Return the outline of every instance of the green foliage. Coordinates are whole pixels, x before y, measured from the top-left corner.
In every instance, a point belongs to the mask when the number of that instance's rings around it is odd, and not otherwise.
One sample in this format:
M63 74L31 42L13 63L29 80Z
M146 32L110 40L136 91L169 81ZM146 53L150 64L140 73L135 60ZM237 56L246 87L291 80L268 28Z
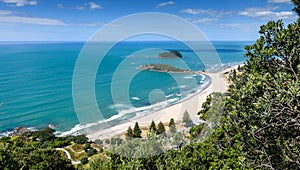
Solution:
M143 70L147 70L161 72L179 72L177 73L186 72L191 72L190 70L186 70L172 66L173 65L163 64L144 64L146 65L141 65L139 68Z
M206 127L206 124L205 123L201 123L200 125L192 127L189 131L190 134L192 138L200 137L200 135L205 125Z
M91 147L89 143L85 144L85 146L83 148L83 149L86 153L90 148L91 150Z
M55 138L53 142L49 143L49 147L50 146L54 148L60 148L65 147L71 144L71 141L65 138Z
M158 125L157 133L160 134L164 134L166 130L165 129L164 124L160 121Z
M88 142L88 138L84 135L77 135L79 136L75 136L73 137L73 141L77 144L84 144Z
M60 152L55 150L51 148L38 148L24 142L24 143L21 147L15 146L9 143L0 143L0 169L73 169L73 168L70 161L65 158L61 156Z
M229 90L229 96L225 97L219 93L212 93L202 105L203 109L199 112L200 118L205 122L190 129L191 142L179 150L170 150L158 156L149 157L145 160L140 158L132 158L136 150L130 152L126 152L125 157L113 156L110 163L114 169L212 169L298 169L300 166L300 142L299 138L300 120L300 83L299 79L300 73L300 61L299 56L300 33L299 21L284 27L282 21L272 21L267 24L262 26L260 32L261 36L253 45L245 47L246 51L245 56L248 57L244 67L238 70L243 72L233 75L232 84ZM180 134L171 134L174 140L170 142L176 145L180 140ZM133 146L138 146L132 140L122 151ZM296 4L295 10L299 12L299 0L294 0ZM170 129L176 123L172 119L169 124Z
M169 129L171 133L175 133L177 131L176 128L175 122L173 118L171 118L169 124Z
M21 168L17 160L16 160L12 157L13 153L13 149L12 151L11 146L12 148L11 144L4 143L0 143L0 169L7 170L13 169L17 169ZM3 138L2 136L1 140Z
M55 137L54 132L56 131L48 127L47 127L43 129L35 132L34 131L33 136L37 138L42 142L49 141L55 139Z
M115 164L119 161L124 158L126 161L131 159L132 158L144 158L151 157L157 155L158 155L163 152L162 142L163 141L158 138L157 138L155 133L153 133L155 132L149 133L147 140L142 140L138 138L133 138L124 142L119 145L111 145L109 151L110 153L114 153L111 158L114 160L114 164Z
M123 141L123 140L119 138L111 138L111 140L110 144L114 145L118 145L124 142Z
M209 95L206 99L206 100L204 103L203 101L202 108L198 113L198 114L200 118L201 119L206 120L206 119L208 116L208 110L209 110L212 103L211 104L212 96L213 95Z
M86 152L89 158L90 157L94 155L97 154L97 150L93 148L89 148Z
M138 124L138 122L136 122L133 130L133 137L136 138L141 138L141 134L142 132Z
M154 121L152 121L149 128L150 131L155 131L156 132L157 131L156 126Z
M128 129L125 135L127 140L128 139L135 137L134 136L133 131L131 127L128 127Z
M169 52L165 52L158 55L158 57L165 58L182 58L182 57L181 53L175 50L170 50Z
M93 142L96 144L101 145L103 144L103 141L99 139L97 139Z
M90 160L89 163L89 169L92 170L107 170L112 169L111 161L108 159L98 156L94 157L92 157L94 158Z
M88 158L86 157L84 157L80 159L80 161L83 165L88 163Z
M184 126L189 127L193 125L193 121L192 121L188 112L186 110L183 115L182 122L184 125Z
M110 140L109 139L105 139L104 141L106 144L110 144Z
M292 2L293 2L295 6L293 10L296 12L297 12L297 13L300 17L300 0L292 0Z

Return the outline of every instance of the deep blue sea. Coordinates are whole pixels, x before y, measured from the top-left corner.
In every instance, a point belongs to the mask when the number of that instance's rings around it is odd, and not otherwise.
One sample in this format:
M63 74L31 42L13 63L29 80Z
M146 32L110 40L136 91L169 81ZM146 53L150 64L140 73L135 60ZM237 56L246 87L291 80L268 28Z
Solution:
M74 69L77 59L84 44L83 42L0 42L0 101L2 108L0 108L0 131L9 131L19 126L34 127L38 129L50 125L54 125L56 130L62 132L73 132L81 128L74 107L72 93L72 81ZM152 42L122 42L113 47L106 55L99 66L96 74L95 83L95 93L98 106L104 118L115 124L127 118L130 118L139 114L146 114L163 106L173 104L190 94L204 87L209 80L207 77L188 74L171 74L137 70L137 67L142 64L161 63L174 65L178 67L182 67L186 66L190 69L195 70L199 70L206 69L202 62L196 57L194 52L180 42ZM221 60L224 65L231 65L241 63L246 59L243 56L244 50L244 46L252 42L222 42L220 41L213 44ZM183 56L183 60L173 59L162 59L154 57L162 50L178 50ZM92 108L88 104L83 107L87 114L93 114ZM184 80L178 83L177 79ZM209 57L209 51L206 56ZM101 44L99 48L101 51Z

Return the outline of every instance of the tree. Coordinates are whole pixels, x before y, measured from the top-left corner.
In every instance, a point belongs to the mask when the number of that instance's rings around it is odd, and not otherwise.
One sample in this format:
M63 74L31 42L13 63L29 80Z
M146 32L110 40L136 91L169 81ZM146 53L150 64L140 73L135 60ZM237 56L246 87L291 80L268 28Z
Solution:
M88 152L86 152L89 157L93 156L93 155L97 154L97 150L95 148L91 148L86 151Z
M161 134L165 133L165 129L164 124L160 121L158 125L157 133L160 134Z
M47 127L43 129L35 132L33 136L37 137L41 142L49 141L55 139L55 135L54 134L55 130L50 128L51 127Z
M99 139L97 139L93 142L99 145L102 145L103 143L103 141Z
M142 132L139 126L138 122L136 122L133 130L133 137L136 138L141 138L141 134Z
M171 133L175 133L177 130L176 131L176 126L173 118L171 118L169 124L169 128Z
M300 0L292 0L292 2L293 2L295 6L293 10L300 16Z
M131 127L128 127L128 129L125 135L126 137L126 139L133 138L134 136L133 131Z
M84 157L80 159L80 162L84 165L88 163L88 158L86 157Z
M184 126L189 127L193 125L193 121L192 121L188 112L186 110L183 115L182 122L184 125Z
M85 146L83 148L83 149L86 153L90 148L91 150L91 145L89 143L85 144Z
M84 144L88 142L88 138L84 135L77 135L76 137L75 135L73 139L76 144Z
M149 131L153 131L156 132L157 131L156 126L154 121L152 121L149 128Z

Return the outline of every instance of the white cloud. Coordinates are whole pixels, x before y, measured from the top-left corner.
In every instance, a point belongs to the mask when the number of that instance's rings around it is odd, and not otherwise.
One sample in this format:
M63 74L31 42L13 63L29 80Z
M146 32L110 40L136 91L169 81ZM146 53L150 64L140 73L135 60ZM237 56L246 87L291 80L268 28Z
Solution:
M101 5L96 3L92 1L91 2L85 3L81 6L73 7L73 9L82 10L87 9L94 10L98 9L102 9L102 6Z
M165 6L173 5L176 3L173 1L167 1L169 2L164 2L159 4L158 3L156 7L159 8Z
M4 23L19 24L27 24L44 25L67 25L67 24L60 20L52 19L48 18L32 17L25 16L19 15L19 13L18 12L10 11L0 10L0 23Z
M5 10L0 10L0 16L5 16L10 15L15 13L16 12Z
M294 19L295 17L294 13L289 11L286 11L276 12L269 9L257 8L249 8L244 11L239 13L239 15L247 16L252 17L258 17L260 18L269 20L270 19Z
M193 15L204 14L202 15L207 15L211 16L218 17L225 15L231 14L231 12L227 11L218 11L210 9L186 9L182 10L179 12Z
M102 8L100 4L97 4L92 1L93 2L89 2L88 4L90 9L101 9Z
M200 19L192 20L191 22L195 24L198 23L210 23L208 22L219 20L216 18L202 18Z
M79 10L84 10L85 8L85 6L77 6L73 8Z
M289 4L293 2L290 0L268 0L268 3L285 3Z
M0 2L6 3L12 6L18 6L33 5L37 5L37 1L35 0L0 0Z
M217 13L217 11L214 11L210 9L186 9L182 10L179 12L183 13L195 15L200 14L207 14L211 15Z

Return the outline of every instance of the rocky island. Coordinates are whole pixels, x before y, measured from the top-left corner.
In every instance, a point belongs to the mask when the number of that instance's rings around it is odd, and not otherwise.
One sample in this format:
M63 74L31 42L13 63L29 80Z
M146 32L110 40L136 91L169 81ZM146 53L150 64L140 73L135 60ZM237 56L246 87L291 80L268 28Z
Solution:
M193 74L194 72L190 70L186 69L187 70L179 68L169 65L165 64L145 64L147 65L142 65L138 67L138 69L145 70L160 72L164 72L181 73L189 73Z
M183 57L180 52L179 52L175 50L170 50L172 51L164 52L162 53L157 56L159 58L183 58Z

